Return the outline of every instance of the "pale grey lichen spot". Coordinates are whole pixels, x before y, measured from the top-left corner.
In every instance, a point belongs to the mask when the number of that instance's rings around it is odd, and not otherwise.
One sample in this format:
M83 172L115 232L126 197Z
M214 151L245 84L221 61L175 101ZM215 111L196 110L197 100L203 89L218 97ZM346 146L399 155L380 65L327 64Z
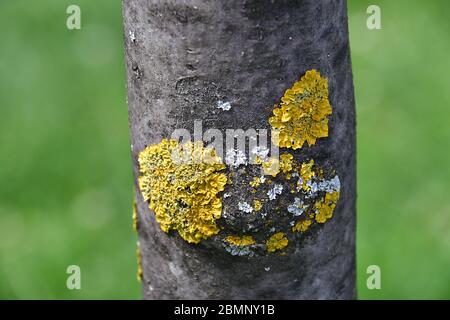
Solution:
M265 175L261 175L260 180L261 183L265 183L266 179Z
M300 177L299 177L297 182L296 187L297 192L300 192L302 188L303 184L303 179Z
M308 197L314 196L316 193L321 191L323 192L330 193L338 191L340 191L341 186L340 181L338 176L336 174L336 176L329 180L323 180L318 182L314 181L308 181L306 185L310 188L309 189L307 196Z
M238 204L238 208L239 210L244 212L249 213L253 212L254 209L253 209L251 205L250 205L246 202L239 202Z
M319 189L323 190L321 191L326 191L327 193L331 193L336 191L340 191L341 186L340 181L338 176L337 175L330 180L325 180L319 183Z
M270 151L268 148L259 146L255 146L251 151L255 156L259 156L261 160L266 161L268 157L269 151Z
M220 100L218 101L217 102L217 107L218 109L222 109L224 111L229 111L231 108L231 103L227 101L228 102L224 102Z
M296 197L294 200L294 203L290 204L287 209L287 210L295 216L299 216L304 212L305 208L304 203L300 198Z
M251 257L255 256L255 252L258 248L259 245L254 244L256 245L239 246L233 245L225 241L222 242L223 246L227 252L234 256L247 256Z
M240 166L241 165L247 165L247 159L243 151L236 149L230 149L226 151L225 162L228 165L236 168Z
M134 43L136 42L136 37L134 31L129 30L131 31L129 31L129 36L130 40Z
M313 195L314 194L318 191L320 190L319 186L316 182L312 182L311 180L309 181L308 181L306 185L309 187L309 195Z
M275 200L278 194L279 196L282 193L283 187L281 184L275 184L273 188L268 191L267 194L269 198L269 200Z

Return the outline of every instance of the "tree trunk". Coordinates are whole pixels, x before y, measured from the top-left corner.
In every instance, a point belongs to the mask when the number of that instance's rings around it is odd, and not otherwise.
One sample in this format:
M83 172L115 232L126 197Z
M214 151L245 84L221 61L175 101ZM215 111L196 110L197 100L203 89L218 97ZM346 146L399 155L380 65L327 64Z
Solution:
M143 294L148 299L355 299L355 111L347 24L346 1L339 0L124 0L123 4L128 92L129 119L131 130L133 166L136 179L139 242L142 254ZM286 149L298 160L313 159L325 168L332 167L340 179L340 197L331 219L325 223L319 223L300 236L285 232L290 242L286 248L272 252L257 249L256 254L244 255L226 252L221 234L250 230L250 222L237 208L237 201L251 191L247 183L227 185L225 192L230 196L223 200L227 213L217 220L221 230L218 236L208 238L197 244L188 243L174 231L163 232L139 189L139 153L148 146L170 137L174 129L183 128L193 131L195 120L202 120L203 129L252 128L270 129L269 118L284 92L307 71L315 68L328 79L329 95L332 111L329 121L329 136L296 150ZM229 166L225 171L245 175L253 171ZM278 227L279 218L274 214L270 223ZM231 110L223 110L217 107L227 107L230 102Z

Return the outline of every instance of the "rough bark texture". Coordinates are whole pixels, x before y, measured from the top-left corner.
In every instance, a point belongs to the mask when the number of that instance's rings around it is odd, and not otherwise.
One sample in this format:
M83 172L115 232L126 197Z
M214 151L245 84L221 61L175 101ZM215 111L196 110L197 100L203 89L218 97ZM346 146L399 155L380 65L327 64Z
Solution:
M197 245L188 244L175 233L165 234L160 228L138 190L137 201L139 224L138 230L143 262L143 291L145 299L351 299L355 297L355 114L349 46L346 6L345 0L222 0L123 0L129 116L131 130L134 173L138 177L137 155L148 145L169 137L175 128L185 128L192 131L194 120L203 120L203 128L270 128L268 122L274 103L278 102L283 93L309 69L316 69L329 79L330 100L333 110L329 125L329 138L319 140L313 147L300 149L294 153L300 157L311 157L331 163L340 177L342 186L340 199L332 220L311 230L301 241L290 243L286 255L270 254L250 258L231 256L212 239ZM215 107L218 100L231 101L232 109L226 113ZM239 185L233 192L246 192Z

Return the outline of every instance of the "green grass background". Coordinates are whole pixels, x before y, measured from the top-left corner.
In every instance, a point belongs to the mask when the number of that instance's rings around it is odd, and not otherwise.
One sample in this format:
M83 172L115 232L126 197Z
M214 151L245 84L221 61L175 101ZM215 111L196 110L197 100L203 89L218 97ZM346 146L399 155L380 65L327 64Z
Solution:
M38 0L2 0L0 7L0 299L72 299L83 298L140 299L140 286L135 279L136 265L135 248L137 239L131 227L132 180L126 99L120 0ZM450 298L450 152L448 148L450 111L450 40L449 2L412 0L376 1L349 0L349 21L358 123L358 228L357 241L359 298L377 299ZM66 29L66 6L77 3L82 9L82 29L74 32ZM382 30L369 31L366 27L366 9L369 4L379 4L382 15ZM66 267L72 264L80 265L82 272L82 290L66 290ZM380 265L382 273L382 290L367 290L366 285L366 267L372 264Z

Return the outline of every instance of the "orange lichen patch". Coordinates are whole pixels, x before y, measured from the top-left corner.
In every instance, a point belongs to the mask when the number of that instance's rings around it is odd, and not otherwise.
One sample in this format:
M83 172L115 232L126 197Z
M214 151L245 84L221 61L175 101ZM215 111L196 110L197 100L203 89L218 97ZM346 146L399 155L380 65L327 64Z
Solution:
M236 246L246 246L255 244L256 242L252 236L251 236L245 235L247 236L238 237L240 236L227 236L224 240L230 244Z
M263 171L265 175L270 175L274 177L280 172L280 164L278 160L278 159L271 157L266 161L262 163L262 165Z
M262 204L260 200L254 200L254 210L256 211L260 211L262 208Z
M315 173L312 168L314 164L314 160L311 159L308 163L302 163L300 170L300 174L301 180L298 182L302 184L297 187L304 189L302 190L308 191L310 188L307 183L309 182L314 175L315 177Z
M273 235L266 241L267 251L270 252L274 252L281 249L285 248L288 244L288 240L283 232L278 232Z
M285 153L280 156L280 170L284 173L288 173L293 170L292 169L293 159L293 155L288 153Z
M303 220L298 222L292 227L292 231L295 232L304 232L308 230L312 223L312 221L308 219L309 220Z
M328 137L328 116L333 112L328 97L328 82L326 78L321 77L320 73L314 69L306 72L304 76L289 89L285 93L281 100L281 104L272 111L274 115L269 120L272 128L278 130L279 136L275 141L281 147L291 148L295 150L301 148L306 140L309 146L314 145L317 138Z
M202 142L189 143L182 145L175 140L168 140L164 139L159 144L151 145L141 152L138 160L140 169L139 186L145 200L149 202L149 208L155 212L156 219L163 231L177 230L182 238L191 243L197 243L218 233L219 229L215 221L221 217L222 201L218 196L219 192L223 191L227 180L226 174L217 172L223 170L225 166L212 148L204 148Z
M332 218L333 212L335 208L340 195L340 192L335 191L337 192L327 193L325 197L318 201L315 205L316 211L315 220L319 223L325 223L328 219Z

